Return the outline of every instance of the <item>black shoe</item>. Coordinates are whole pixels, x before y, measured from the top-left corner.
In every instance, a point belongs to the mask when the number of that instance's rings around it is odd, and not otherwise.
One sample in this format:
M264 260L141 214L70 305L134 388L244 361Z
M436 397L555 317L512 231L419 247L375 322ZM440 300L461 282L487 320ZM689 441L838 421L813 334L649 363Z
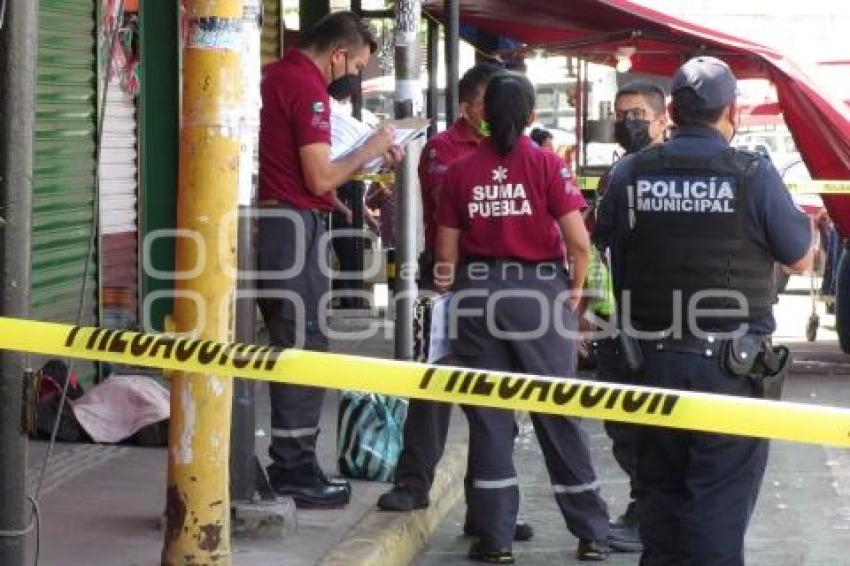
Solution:
M422 493L408 486L402 485L396 485L388 492L382 494L378 500L377 505L379 509L384 511L405 512L427 508L430 503L429 498L427 493Z
M642 552L643 548L639 533L639 520L635 503L631 502L627 507L626 511L615 521L609 524L609 535L608 542L611 548L620 552Z
M336 477L328 478L320 469L319 474L319 479L327 485L336 487L340 487L346 490L350 495L351 491L351 486L350 482L342 478Z
M341 480L328 480L320 470L310 475L290 473L270 469L270 484L277 495L284 497L292 497L298 509L327 509L344 507L350 502L351 488L349 483Z
M578 545L576 553L578 560L583 561L606 561L610 552L608 545L603 542L595 541L581 540Z
M532 526L525 522L517 522L515 529L513 540L519 542L527 542L534 538L534 530ZM463 530L464 535L472 537L480 535L477 529L473 528L468 519L467 520L464 525Z
M502 550L491 550L483 548L479 542L476 542L471 545L468 555L470 560L492 564L514 564L514 557L510 549Z

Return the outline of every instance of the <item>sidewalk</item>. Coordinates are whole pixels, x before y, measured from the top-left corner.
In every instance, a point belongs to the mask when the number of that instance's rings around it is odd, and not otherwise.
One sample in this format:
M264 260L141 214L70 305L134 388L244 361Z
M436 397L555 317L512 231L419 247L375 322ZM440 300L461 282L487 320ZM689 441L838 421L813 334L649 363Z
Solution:
M44 566L146 566L159 564L163 538L161 520L164 508L166 477L166 450L86 444L58 444L43 486L41 502L41 543L39 565ZM407 564L422 547L430 532L461 495L466 453L466 423L459 411L453 419L449 445L433 492L431 509L410 514L388 514L375 511L375 500L388 488L389 484L353 481L352 502L343 510L297 511L298 529L283 539L257 540L236 539L232 541L233 565L259 566L311 566L315 564ZM332 474L336 472L335 445L338 392L329 391L322 414L319 458L325 470ZM332 343L334 351L379 357L392 357L392 331L387 338L383 332L369 339L337 340ZM257 394L257 455L268 464L269 412L267 385L259 384ZM32 441L30 445L28 465L32 493L46 447L45 443ZM363 320L336 320L332 328L352 332L366 328ZM34 536L29 547L34 552Z

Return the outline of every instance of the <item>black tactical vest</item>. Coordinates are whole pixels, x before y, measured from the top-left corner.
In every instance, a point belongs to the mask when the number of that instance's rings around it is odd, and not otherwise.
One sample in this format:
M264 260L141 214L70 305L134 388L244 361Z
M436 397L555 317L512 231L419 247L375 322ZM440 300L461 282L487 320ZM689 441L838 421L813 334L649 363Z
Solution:
M747 192L750 179L759 159L757 155L728 148L713 157L671 155L660 145L636 154L628 199L630 232L624 243L624 270L621 315L631 318L631 327L643 330L665 330L673 324L678 308L684 332L688 332L689 306L695 304L698 309L715 311L711 316L696 316L697 327L703 331L722 331L736 328L741 322L750 322L768 315L775 298L772 274L774 261L765 248L747 236L743 227L749 221ZM735 313L722 311L739 310Z

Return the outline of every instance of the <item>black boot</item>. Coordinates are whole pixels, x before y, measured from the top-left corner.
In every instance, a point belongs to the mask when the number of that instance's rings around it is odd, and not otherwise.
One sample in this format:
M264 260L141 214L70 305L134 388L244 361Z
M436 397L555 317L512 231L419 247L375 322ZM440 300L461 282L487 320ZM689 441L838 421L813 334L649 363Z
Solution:
M528 522L518 521L516 524L513 540L519 542L526 542L531 540L534 536L534 529ZM466 518L463 529L464 536L481 536L477 529L473 527L468 517Z
M609 548L606 542L597 541L581 540L578 545L576 555L579 561L606 561L609 555Z
M643 548L639 533L639 519L635 502L631 501L627 507L625 512L615 521L609 525L609 544L612 549L621 552L642 552Z
M306 509L329 509L343 507L349 503L351 494L351 486L346 480L329 480L319 468L313 466L288 470L284 470L272 464L268 469L270 483L275 493L280 496L293 498L297 508Z
M406 485L396 485L388 492L381 495L377 503L378 508L384 511L405 512L427 508L430 502L427 493L422 493L418 490Z
M468 558L474 561L482 562L492 564L514 564L514 557L510 549L488 549L483 547L480 542L476 542L471 545L468 555Z

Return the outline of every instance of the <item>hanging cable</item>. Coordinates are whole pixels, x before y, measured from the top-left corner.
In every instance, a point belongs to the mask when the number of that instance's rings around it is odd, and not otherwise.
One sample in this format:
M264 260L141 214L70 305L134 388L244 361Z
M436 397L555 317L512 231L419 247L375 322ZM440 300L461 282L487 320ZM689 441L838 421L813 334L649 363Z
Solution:
M40 554L40 510L38 500L30 494L25 497L32 507L29 524L23 529L17 530L0 530L0 537L16 538L25 536L34 530L36 531L36 545L33 564L37 566Z
M98 231L100 207L100 165L103 145L102 140L108 89L112 78L112 56L123 21L125 0L119 0L116 18L109 36L106 67L96 133L96 147L93 216L77 308L75 322L77 326L81 325L86 302L86 296ZM29 533L34 524L36 532L36 543L35 564L38 564L40 544L40 525L39 502L45 476L54 451L62 414L67 398L68 388L75 359L67 358L66 363L68 370L68 376L63 385L56 414L46 452L40 469L34 494L27 497L32 505L32 515L31 524L21 534Z

